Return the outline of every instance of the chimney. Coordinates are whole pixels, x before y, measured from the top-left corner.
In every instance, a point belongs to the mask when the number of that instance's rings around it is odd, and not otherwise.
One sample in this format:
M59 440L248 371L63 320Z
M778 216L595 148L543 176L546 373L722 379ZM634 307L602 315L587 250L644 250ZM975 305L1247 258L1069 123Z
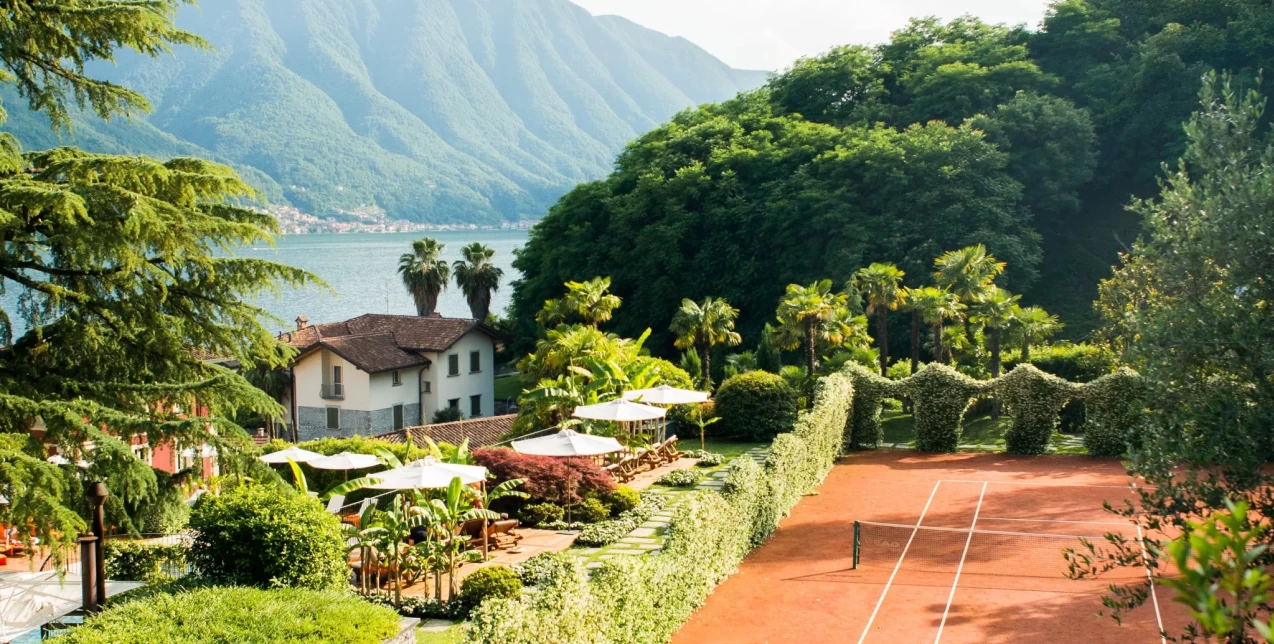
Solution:
M297 330L302 330L308 327L308 318L303 315L299 315L295 321Z
M437 312L434 312L425 317L432 319L441 319L442 317L441 313Z

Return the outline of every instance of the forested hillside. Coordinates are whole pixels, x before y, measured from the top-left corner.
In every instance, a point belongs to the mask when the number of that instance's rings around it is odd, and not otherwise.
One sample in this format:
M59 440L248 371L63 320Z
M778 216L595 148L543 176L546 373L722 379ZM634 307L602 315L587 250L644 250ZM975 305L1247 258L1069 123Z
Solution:
M181 11L177 24L204 37L215 50L176 49L174 58L121 57L118 67L98 65L91 72L139 91L154 104L151 115L105 124L90 114L76 115L72 138L55 136L43 116L12 108L7 128L33 149L69 142L93 151L198 156L231 163L271 199L317 214L375 204L391 217L434 223L490 223L538 217L571 186L606 174L622 145L688 106L728 98L764 83L765 72L734 70L687 41L658 34L616 17L595 18L567 0L432 0L428 2L392 2L381 0L219 0ZM22 104L14 94L4 95L6 106Z
M1273 63L1274 9L1263 0L1067 0L1053 5L1038 30L985 24L970 16L955 21L913 20L880 46L847 46L801 61L749 95L684 113L627 146L610 178L580 186L562 199L536 230L515 264L525 277L517 286L512 318L528 325L546 299L559 295L563 281L607 274L625 305L612 324L618 333L631 336L653 327L652 347L669 350L668 323L681 298L724 297L741 309L740 328L751 344L787 285L831 277L843 286L856 270L872 262L893 262L906 272L907 286L927 283L936 254L980 241L1009 266L1001 284L1062 317L1070 337L1084 337L1092 328L1097 284L1138 233L1136 217L1125 210L1133 198L1154 195L1160 165L1177 159L1183 148L1182 123L1196 107L1202 76L1212 68L1232 70L1239 84L1252 86L1259 70ZM907 332L890 333L902 345Z

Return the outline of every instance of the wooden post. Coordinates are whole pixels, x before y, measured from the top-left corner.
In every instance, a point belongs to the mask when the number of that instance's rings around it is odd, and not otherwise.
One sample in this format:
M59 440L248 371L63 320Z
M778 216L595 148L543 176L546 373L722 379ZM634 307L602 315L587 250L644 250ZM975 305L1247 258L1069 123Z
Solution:
M99 539L95 536L87 535L79 537L82 587L82 608L86 614L96 613L99 608L99 601L96 558L96 543Z
M105 541L104 514L103 505L109 493L105 483L99 481L90 485L86 491L86 495L92 507L92 528L96 538L94 559L96 586L96 600L99 605L106 600L106 577L104 567L104 545ZM82 563L82 569L86 565Z

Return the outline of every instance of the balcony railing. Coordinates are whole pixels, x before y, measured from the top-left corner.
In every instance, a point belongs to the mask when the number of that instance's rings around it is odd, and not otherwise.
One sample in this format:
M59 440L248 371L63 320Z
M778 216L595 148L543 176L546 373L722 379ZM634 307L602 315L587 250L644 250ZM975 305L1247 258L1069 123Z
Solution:
M334 400L342 400L344 397L344 388L342 383L336 383L332 384L321 384L320 398Z

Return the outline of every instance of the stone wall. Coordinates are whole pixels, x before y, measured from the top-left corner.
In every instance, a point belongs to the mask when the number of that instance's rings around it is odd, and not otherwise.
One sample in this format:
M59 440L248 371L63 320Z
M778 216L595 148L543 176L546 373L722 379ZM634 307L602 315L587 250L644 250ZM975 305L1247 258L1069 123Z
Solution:
M327 408L307 407L298 407L298 439L302 441L328 437L348 437L356 435L372 435L372 413L365 411L341 409L340 414L340 428L336 430L327 429ZM392 425L392 411L390 419Z
M375 435L394 431L393 422L393 407L376 410L370 413L371 433ZM403 408L403 415L404 427L419 426L422 422L419 404L405 404Z

